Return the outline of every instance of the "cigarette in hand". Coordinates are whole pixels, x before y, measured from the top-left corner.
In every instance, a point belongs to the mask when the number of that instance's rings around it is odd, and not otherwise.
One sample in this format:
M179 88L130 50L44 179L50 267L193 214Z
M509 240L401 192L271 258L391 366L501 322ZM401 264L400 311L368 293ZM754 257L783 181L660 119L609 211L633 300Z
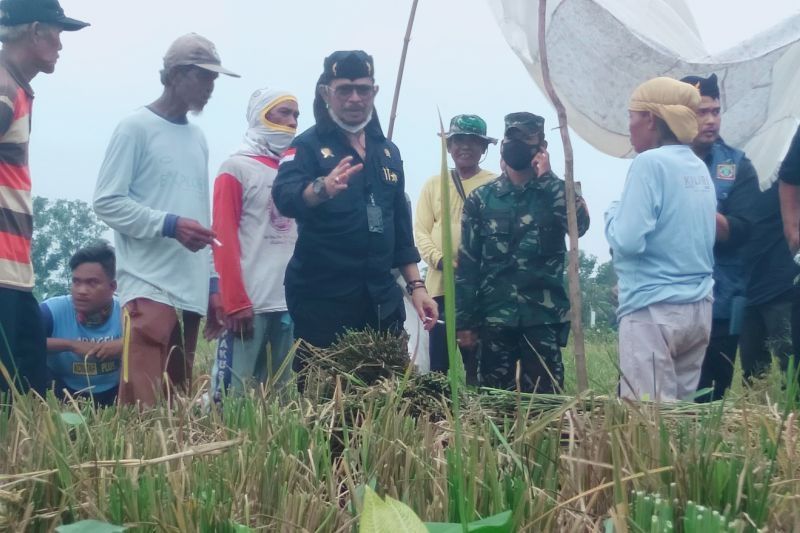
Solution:
M213 241L214 245L216 245L218 247L222 247L223 245L218 239L214 238Z
M435 322L438 324L445 324L445 322L443 320L439 319ZM433 319L430 317L425 317L424 322L429 322Z

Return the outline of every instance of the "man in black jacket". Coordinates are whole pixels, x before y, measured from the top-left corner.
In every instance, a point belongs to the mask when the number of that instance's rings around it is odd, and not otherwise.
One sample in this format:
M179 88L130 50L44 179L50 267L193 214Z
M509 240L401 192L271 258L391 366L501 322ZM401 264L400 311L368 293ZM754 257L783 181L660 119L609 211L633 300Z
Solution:
M798 127L787 154L783 160L778 174L780 202L784 233L791 253L797 255L800 250L800 127ZM791 323L793 350L795 354L800 353L800 288L796 284L793 300Z
M714 251L714 296L711 338L702 367L698 390L712 388L711 392L698 397L698 401L719 400L731 385L742 317L746 301L747 273L743 263L742 248L748 241L752 227L753 203L759 193L757 172L744 152L726 144L720 136L721 114L720 92L716 74L707 78L688 76L681 80L697 87L701 95L701 104L696 111L698 120L698 134L692 144L695 154L707 164L714 185L717 199L716 236Z
M405 317L401 290L390 272L396 266L402 273L416 311L429 330L438 318L437 305L427 293L417 267L420 256L414 244L411 218L404 195L404 174L399 149L383 135L373 104L378 88L374 83L374 66L372 57L362 51L337 51L325 59L323 72L318 82L314 106L316 124L297 137L282 159L273 189L273 198L280 212L298 220L298 238L293 256L287 268L285 282L288 310L295 324L295 336L319 347L327 347L345 330L369 327L385 331L400 331Z

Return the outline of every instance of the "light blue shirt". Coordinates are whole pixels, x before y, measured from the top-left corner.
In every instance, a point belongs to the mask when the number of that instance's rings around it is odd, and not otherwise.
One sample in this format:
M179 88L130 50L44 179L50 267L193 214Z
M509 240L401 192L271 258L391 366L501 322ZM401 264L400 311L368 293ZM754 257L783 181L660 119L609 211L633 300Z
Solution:
M654 303L690 303L702 300L710 295L713 287L713 251L716 227L716 198L713 184L706 166L687 145L668 145L641 153L635 158L630 167L621 200L611 204L605 215L605 233L612 250L614 267L619 280L618 318Z
M201 129L191 123L175 124L143 107L122 121L113 134L100 170L94 197L94 208L99 218L115 230L118 289L122 305L135 298L145 298L204 315L208 305L211 259L209 247L193 254L176 240L162 235L167 213L196 220L205 227L210 227L210 210L207 145Z
M105 323L96 327L89 327L79 323L71 296L59 296L47 300L41 304L48 337L98 343L119 339L123 336L119 301L115 297L111 316ZM85 358L72 352L66 351L48 354L47 364L52 376L63 381L73 392L91 389L93 393L105 392L117 386L120 378L120 357L101 361L93 357ZM46 316L48 310L51 316Z

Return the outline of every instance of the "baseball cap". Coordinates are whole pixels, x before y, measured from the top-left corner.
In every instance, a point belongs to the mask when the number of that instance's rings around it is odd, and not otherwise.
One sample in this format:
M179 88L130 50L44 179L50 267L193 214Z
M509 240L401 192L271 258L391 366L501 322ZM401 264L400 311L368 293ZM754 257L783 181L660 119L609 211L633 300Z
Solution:
M517 112L506 115L504 119L505 127L504 131L506 136L514 130L518 130L525 135L540 134L544 135L544 118L528 112Z
M64 31L77 31L91 24L65 16L64 12L57 0L1 0L0 5L0 10L3 14L0 18L0 26L15 26L35 22L39 22L51 24L61 27Z
M464 114L454 116L451 120L449 130L445 134L445 138L448 139L455 135L471 135L479 137L490 143L497 144L497 139L487 136L487 126L485 121L480 117L476 115Z
M172 43L164 57L164 69L170 69L174 67L192 65L203 68L210 71L219 73L234 77L241 77L239 75L222 67L220 58L213 43L209 40L195 33L189 33L178 38Z

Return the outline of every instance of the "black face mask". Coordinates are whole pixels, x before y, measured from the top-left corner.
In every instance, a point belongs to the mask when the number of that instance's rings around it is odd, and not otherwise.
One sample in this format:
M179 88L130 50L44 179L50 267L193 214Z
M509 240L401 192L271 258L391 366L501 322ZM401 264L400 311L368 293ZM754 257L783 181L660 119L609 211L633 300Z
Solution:
M534 155L539 151L539 145L531 145L521 140L515 139L504 141L501 147L501 154L503 159L508 166L517 171L522 171L531 168Z

